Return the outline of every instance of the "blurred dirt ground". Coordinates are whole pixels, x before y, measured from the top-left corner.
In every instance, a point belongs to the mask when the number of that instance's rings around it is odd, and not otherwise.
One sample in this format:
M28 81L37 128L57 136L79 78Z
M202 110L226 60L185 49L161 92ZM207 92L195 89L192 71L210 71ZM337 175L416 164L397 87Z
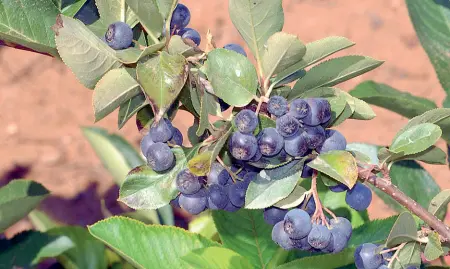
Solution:
M0 174L5 178L25 177L42 183L60 199L46 204L59 206L51 209L54 215L75 224L90 224L100 213L99 201L91 202L96 196L105 194L113 184L111 177L104 168L83 136L80 127L95 125L91 103L91 91L84 88L63 64L49 57L8 48L0 48ZM285 20L284 31L297 34L305 43L332 35L344 36L356 42L356 46L337 54L361 54L386 61L384 65L374 71L340 85L342 89L349 90L360 82L370 79L389 84L398 89L432 99L440 105L445 96L429 61L417 38L408 16L407 8L402 0L387 0L371 1L349 0L334 1L320 0L284 0ZM229 18L227 0L183 0L191 10L192 18L190 27L196 28L204 36L210 27L219 47L231 42L244 44ZM375 107L378 117L370 122L348 121L337 128L346 135L348 142L370 142L381 145L390 143L393 136L407 120L391 112ZM121 131L117 130L117 112L96 125L121 134L137 147L141 138L132 119ZM442 188L450 188L449 170L444 166L425 166ZM377 200L370 207L370 217L386 217L393 213L383 203ZM186 114L180 113L174 123L185 130L192 119L186 120ZM23 221L21 226L16 226L15 231L28 227Z

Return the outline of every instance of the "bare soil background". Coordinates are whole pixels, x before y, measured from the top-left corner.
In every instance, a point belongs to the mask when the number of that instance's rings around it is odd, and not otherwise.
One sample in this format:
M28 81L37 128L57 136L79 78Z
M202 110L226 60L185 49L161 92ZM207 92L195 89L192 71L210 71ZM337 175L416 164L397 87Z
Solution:
M98 197L107 194L113 184L112 179L82 134L80 126L94 126L94 118L91 104L92 91L84 88L63 64L49 57L9 48L0 48L0 164L0 173L3 177L3 184L11 178L24 177L43 183L56 197L43 204L53 216L73 224L87 225L102 217ZM386 61L381 68L338 86L348 91L364 80L375 80L419 96L430 98L440 106L445 95L429 61L418 40L408 16L407 9L403 0L385 0L371 1L349 0L334 1L326 0L284 0L285 20L284 31L295 34L306 43L332 35L344 36L356 42L355 46L338 54L361 54ZM192 16L190 27L198 29L204 39L207 30L211 29L219 46L232 42L244 44L238 32L234 28L228 15L228 0L185 0L181 2L190 8ZM377 118L371 121L348 121L337 128L347 136L348 142L369 142L381 145L388 144L396 133L408 120L386 110L375 107ZM120 134L137 147L141 138L132 119L121 131L117 130L117 112L95 125ZM445 166L424 165L442 188L450 188L449 169ZM371 218L389 216L394 212L377 199L369 209ZM184 131L193 119L180 112L174 123ZM29 222L23 221L9 230L10 234L29 227ZM108 194L114 198L114 190ZM442 141L439 146L444 147Z

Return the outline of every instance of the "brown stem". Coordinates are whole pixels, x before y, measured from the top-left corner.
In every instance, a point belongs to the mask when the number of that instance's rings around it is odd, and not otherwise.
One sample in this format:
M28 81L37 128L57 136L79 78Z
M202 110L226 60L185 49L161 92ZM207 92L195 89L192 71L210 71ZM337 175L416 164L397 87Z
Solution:
M315 211L312 218L312 221L318 223L321 221L322 225L326 225L329 229L330 228L325 216L323 212L323 209L322 204L319 197L317 189L317 171L314 171L312 176L311 189L314 200L316 207Z
M369 183L373 185L394 199L399 203L405 207L414 214L420 218L426 223L440 235L443 241L450 241L450 228L441 221L435 216L429 212L415 201L408 196L395 186L391 182L390 178L379 178L376 174L372 173L367 173L367 169L359 168L359 177L366 180Z

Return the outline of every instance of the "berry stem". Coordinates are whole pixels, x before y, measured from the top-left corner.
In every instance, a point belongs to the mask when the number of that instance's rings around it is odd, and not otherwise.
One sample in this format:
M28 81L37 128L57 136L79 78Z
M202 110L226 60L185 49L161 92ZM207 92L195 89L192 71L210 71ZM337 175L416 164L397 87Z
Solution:
M336 220L337 220L337 216L329 209L325 207L322 208L329 214Z
M400 250L407 244L405 243L401 243L403 244L399 245L396 251L392 257L388 265L388 268L392 268L392 267L394 260L398 259L398 257Z
M318 221L322 221L322 225L325 224L329 229L330 227L323 212L323 208L318 194L317 187L317 171L314 171L312 177L311 189L314 200L316 205L316 209L313 215L312 220L313 222L318 223L320 222Z
M441 241L450 241L450 228L435 216L429 212L415 201L408 196L399 189L394 185L392 183L388 175L382 178L378 176L372 172L368 172L367 169L359 168L359 178L364 180L373 185L391 197L425 222L441 236Z

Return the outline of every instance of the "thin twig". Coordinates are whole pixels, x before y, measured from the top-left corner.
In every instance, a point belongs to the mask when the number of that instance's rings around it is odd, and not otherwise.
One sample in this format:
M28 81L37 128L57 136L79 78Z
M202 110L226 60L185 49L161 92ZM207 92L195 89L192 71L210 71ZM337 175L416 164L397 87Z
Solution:
M322 225L326 225L329 229L330 228L329 224L323 212L323 209L322 204L319 197L317 189L317 171L314 171L312 177L311 189L315 203L316 207L316 209L313 215L312 220L313 222L318 223L320 222L318 221L322 221Z
M398 248L392 257L388 265L388 268L391 268L393 264L393 261L399 258L398 257L400 251L406 244L407 243L402 243Z
M333 219L337 220L337 216L329 209L325 207L323 207L324 210L333 217Z
M369 172L365 169L359 167L359 178L363 179L367 182L373 185L391 197L425 222L441 236L441 241L450 241L450 228L435 216L429 212L419 204L404 193L394 185L392 183L389 177L381 178L372 172Z

